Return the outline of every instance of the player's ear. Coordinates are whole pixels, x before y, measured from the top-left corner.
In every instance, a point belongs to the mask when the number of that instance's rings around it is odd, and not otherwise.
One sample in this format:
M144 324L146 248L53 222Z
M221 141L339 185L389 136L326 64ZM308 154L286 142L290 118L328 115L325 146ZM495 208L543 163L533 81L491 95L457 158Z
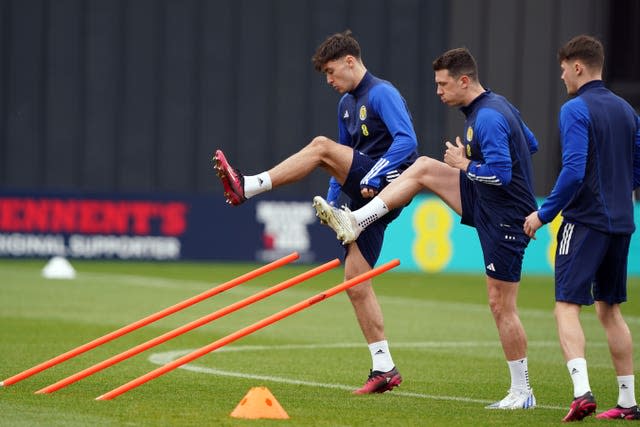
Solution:
M349 67L351 67L353 66L355 62L355 58L351 55L347 55L345 58L345 61Z

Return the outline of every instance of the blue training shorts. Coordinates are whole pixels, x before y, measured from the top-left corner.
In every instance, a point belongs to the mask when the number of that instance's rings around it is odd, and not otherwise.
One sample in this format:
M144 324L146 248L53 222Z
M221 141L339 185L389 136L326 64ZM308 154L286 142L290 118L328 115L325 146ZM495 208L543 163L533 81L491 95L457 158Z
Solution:
M523 230L524 216L521 223L516 223L511 220L505 220L501 215L504 211L490 213L480 205L475 185L462 171L460 177L460 189L462 209L461 223L476 228L483 254L486 275L492 278L508 282L520 282L522 265L525 250L530 240Z
M381 252L384 237L384 233L388 225L399 216L403 208L397 208L392 210L386 215L369 225L359 236L356 242L363 256L371 267L375 266ZM350 199L349 208L355 210L370 202L372 198L363 198L361 194L360 182L365 175L369 172L376 162L368 156L356 150L353 150L353 160L346 180L342 187L342 192L346 194ZM382 179L382 188L388 184L387 180ZM345 245L345 255L348 247Z
M627 266L631 235L608 234L580 224L568 222L564 220L557 234L557 245L555 263L555 285L556 301L566 302L583 305L590 305L597 301L602 301L611 304L618 304L627 300Z

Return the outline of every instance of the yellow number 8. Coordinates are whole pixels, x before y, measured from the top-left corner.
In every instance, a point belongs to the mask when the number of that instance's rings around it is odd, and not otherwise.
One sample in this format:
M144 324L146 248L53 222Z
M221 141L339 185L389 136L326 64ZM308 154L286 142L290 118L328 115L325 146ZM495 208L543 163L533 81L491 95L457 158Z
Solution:
M435 272L444 269L452 257L453 247L449 234L453 224L453 220L451 214L443 204L436 200L427 200L416 209L413 219L413 225L416 232L416 239L413 245L413 256L420 268L429 272Z

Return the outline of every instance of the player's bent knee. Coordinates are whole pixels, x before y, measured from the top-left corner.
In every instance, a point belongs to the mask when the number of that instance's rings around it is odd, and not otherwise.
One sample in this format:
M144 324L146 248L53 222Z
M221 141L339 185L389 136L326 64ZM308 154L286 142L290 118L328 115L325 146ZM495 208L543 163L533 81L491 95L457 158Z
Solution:
M328 138L324 136L315 136L309 144L308 147L315 149L315 150L324 151L328 150L332 144L335 144L335 142Z
M419 171L424 172L428 171L433 163L434 159L431 158L426 156L421 156L415 161L415 166Z
M425 156L420 156L414 163L405 173L407 173L412 176L421 181L428 180L432 177L436 177L441 172L439 168L439 162L432 158Z
M420 156L414 163L410 168L418 175L423 176L431 173L435 173L435 166L437 166L437 162L435 159L425 156Z

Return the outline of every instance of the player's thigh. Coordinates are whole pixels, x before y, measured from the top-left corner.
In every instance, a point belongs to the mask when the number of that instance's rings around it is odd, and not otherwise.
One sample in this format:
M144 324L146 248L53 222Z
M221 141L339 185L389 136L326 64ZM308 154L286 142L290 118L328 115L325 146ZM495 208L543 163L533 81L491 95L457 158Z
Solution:
M354 150L350 147L343 145L328 138L321 136L313 139L309 146L314 150L318 150L321 161L321 165L329 174L337 179L341 184L344 183L348 175L353 160Z
M602 301L608 304L619 304L627 300L627 271L628 257L631 235L609 235L607 248L601 263L595 275L595 281L593 287L593 293L595 301Z
M415 166L417 178L421 181L423 187L434 193L438 196L457 213L461 214L462 210L460 188L460 171L449 166L445 163L429 157L420 157L413 166L408 169L405 173L409 172L409 170Z
M564 219L557 235L557 244L555 262L555 285L556 301L559 301L582 305L592 305L594 301L593 284L607 250L608 238L606 234L577 223L570 222Z
M519 283L521 278L522 266L525 251L530 240L522 230L511 227L504 228L505 224L493 220L490 216L480 214L475 217L475 226L480 242L482 250L485 268L485 274L496 282Z
M361 251L357 242L353 242L346 248L345 267L345 279L349 280L354 277L369 271L372 267L371 266Z

